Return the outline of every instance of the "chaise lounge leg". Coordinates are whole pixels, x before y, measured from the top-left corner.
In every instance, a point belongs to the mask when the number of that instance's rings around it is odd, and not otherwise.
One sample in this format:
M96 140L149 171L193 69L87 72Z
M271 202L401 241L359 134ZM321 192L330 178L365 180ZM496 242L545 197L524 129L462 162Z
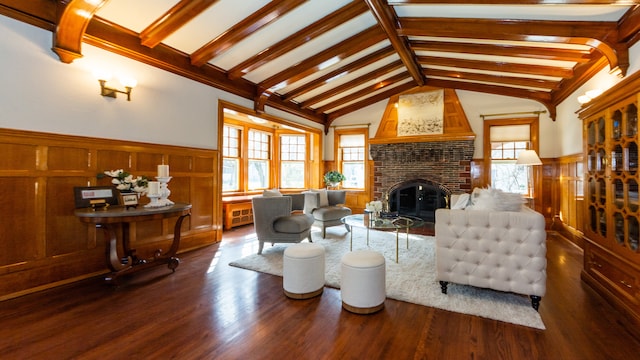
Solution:
M439 281L441 287L441 291L443 294L447 294L447 292L448 282L444 281Z
M531 303L533 308L537 311L538 311L541 299L541 297L540 296L532 295L530 296L531 300Z

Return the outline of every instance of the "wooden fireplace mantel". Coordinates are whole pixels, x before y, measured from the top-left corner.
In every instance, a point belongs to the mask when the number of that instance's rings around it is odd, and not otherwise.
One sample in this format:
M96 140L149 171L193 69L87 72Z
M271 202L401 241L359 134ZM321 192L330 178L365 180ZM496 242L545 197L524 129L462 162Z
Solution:
M474 140L476 136L471 127L454 89L444 89L444 105L443 134L414 136L397 136L398 112L396 106L400 95L412 94L432 91L441 89L428 86L423 86L408 91L390 98L387 105L374 139L369 139L369 144L402 143L427 142L445 141L466 140Z

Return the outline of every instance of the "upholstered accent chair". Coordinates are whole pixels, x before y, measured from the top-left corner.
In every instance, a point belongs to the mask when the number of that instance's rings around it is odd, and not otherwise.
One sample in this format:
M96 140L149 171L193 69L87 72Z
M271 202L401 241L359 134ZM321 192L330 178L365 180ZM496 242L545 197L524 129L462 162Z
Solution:
M314 190L303 192L305 196L304 213L312 216L314 220L314 225L322 228L322 237L325 238L326 234L326 228L332 226L343 225L341 218L352 214L351 209L345 206L346 190L323 190ZM347 231L350 231L349 226L345 224Z
M304 194L291 194L293 195L271 196L257 196L252 198L252 202L254 226L259 243L258 254L261 254L265 243L296 243L300 242L306 238L312 243L311 232L311 228L314 222L313 216L301 213L292 213L292 211L299 210L303 210L304 202Z

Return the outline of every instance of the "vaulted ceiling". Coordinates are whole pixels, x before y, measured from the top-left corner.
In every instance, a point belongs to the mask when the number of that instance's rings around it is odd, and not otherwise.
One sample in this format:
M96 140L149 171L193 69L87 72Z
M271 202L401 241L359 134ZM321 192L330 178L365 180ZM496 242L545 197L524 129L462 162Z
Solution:
M126 0L0 0L0 13L54 31L53 49L65 63L82 56L81 43L88 43L253 100L256 112L272 107L309 119L328 127L336 118L416 87L424 85L531 99L542 103L555 119L555 106L606 66L623 77L629 65L628 48L638 40L640 27L640 1L570 0L486 0L468 1L408 0Z

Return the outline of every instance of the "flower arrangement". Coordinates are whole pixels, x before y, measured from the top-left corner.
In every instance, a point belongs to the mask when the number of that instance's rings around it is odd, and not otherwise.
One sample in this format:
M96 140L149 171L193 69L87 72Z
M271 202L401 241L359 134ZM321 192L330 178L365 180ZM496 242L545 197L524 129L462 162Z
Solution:
M135 177L131 174L121 169L116 170L106 171L103 173L98 174L98 178L102 178L106 175L112 178L111 182L115 185L118 190L123 191L131 191L142 194L146 194L148 185L149 178L145 176L139 176Z
M377 201L372 201L367 203L366 206L366 210L372 212L377 213L381 212L383 207L383 203L380 201L379 201L375 200Z
M334 170L333 170L326 173L323 178L325 183L330 184L337 184L341 182L342 181L346 180L346 178L343 174L338 171Z

